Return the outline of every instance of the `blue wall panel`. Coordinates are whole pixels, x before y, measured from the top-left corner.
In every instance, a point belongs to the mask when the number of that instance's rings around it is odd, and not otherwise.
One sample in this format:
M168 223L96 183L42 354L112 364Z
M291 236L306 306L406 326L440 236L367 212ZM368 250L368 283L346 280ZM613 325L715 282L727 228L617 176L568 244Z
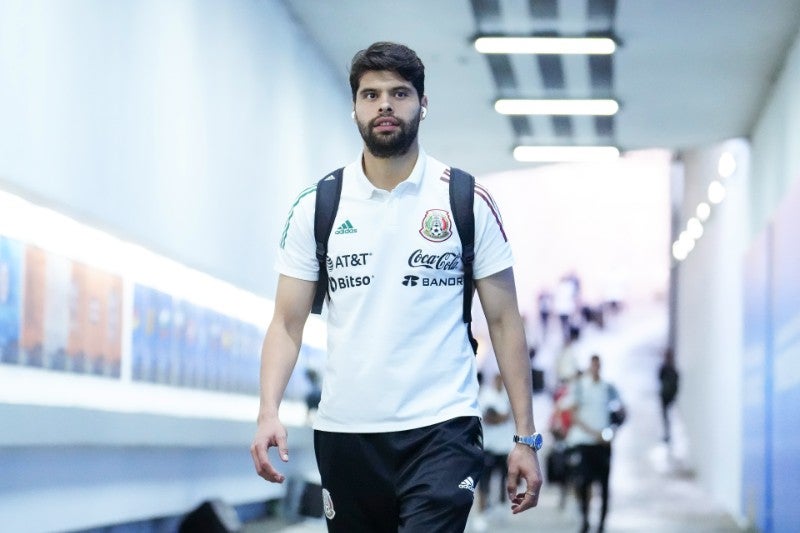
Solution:
M800 507L797 503L800 499L800 458L800 268L800 240L797 232L800 227L800 182L786 197L773 222L773 307L772 314L774 323L773 350L773 392L772 396L773 456L772 472L774 501L774 531L795 531L800 523Z
M770 274L771 228L767 228L753 243L745 256L744 275L744 315L743 449L742 514L761 531L770 531L771 512L771 495L769 444L770 435L768 410L770 406L766 400L770 395L768 391L771 384L771 340L769 311L770 307Z
M22 259L24 247L20 243L0 235L0 362L16 362L18 358L18 349L21 325L22 301L22 288L23 268Z

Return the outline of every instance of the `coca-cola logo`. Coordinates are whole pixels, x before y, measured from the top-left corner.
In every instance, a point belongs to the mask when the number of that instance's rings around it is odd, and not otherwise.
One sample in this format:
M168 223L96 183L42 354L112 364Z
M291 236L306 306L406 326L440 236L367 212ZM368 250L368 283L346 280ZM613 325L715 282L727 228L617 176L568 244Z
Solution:
M408 260L408 266L415 268L425 268L437 270L448 271L458 270L460 265L460 255L453 252L447 252L440 254L429 254L425 253L420 249L413 251Z

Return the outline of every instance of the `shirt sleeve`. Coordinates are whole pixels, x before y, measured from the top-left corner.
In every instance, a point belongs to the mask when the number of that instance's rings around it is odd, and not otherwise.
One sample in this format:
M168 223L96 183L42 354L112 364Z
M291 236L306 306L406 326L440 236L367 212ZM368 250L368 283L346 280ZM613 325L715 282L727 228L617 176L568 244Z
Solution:
M295 278L310 281L317 281L319 274L319 270L316 255L316 246L313 229L316 194L316 184L301 192L290 208L281 236L277 256L274 267L278 273Z
M614 385L609 383L608 386L609 402L621 401L621 399L619 393L617 389Z
M508 242L499 209L487 189L476 182L475 187L474 213L475 219L475 262L473 268L473 274L476 279L484 278L513 266L514 261L510 245Z

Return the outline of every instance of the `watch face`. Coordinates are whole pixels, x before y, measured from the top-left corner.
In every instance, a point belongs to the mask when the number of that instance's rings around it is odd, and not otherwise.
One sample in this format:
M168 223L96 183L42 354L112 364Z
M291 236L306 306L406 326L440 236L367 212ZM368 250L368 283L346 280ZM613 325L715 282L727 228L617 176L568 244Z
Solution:
M540 433L536 433L533 437L533 447L537 450L541 449L541 448L543 444L543 438L541 434Z

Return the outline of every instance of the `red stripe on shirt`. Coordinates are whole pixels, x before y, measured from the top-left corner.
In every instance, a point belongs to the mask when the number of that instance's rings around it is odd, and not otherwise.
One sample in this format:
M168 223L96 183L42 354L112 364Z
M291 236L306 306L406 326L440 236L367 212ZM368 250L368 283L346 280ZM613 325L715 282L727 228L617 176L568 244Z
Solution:
M500 231L503 237L505 242L509 242L504 229L498 209L487 189L476 182L475 190L475 194L484 200L498 225ZM450 169L448 167L440 179L448 184L450 181Z

